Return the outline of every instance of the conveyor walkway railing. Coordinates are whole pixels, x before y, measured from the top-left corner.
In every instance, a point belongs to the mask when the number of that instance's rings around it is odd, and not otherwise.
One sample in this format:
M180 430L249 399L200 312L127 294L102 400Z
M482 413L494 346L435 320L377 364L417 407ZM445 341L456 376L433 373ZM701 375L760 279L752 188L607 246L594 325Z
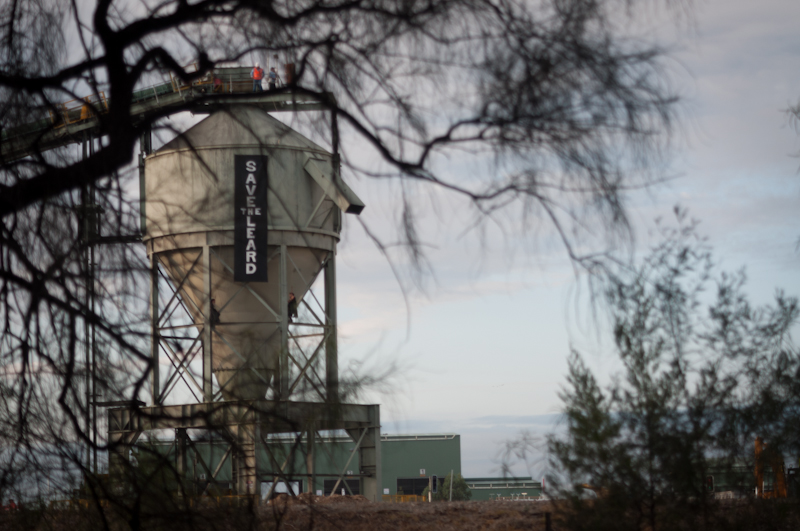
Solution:
M188 84L171 75L169 81L133 92L130 115L134 122L157 110L178 112L187 111L198 113L207 113L222 107L235 104L247 104L259 106L270 112L309 110L325 110L329 108L319 97L293 92L288 86L254 93L249 67L231 67L217 69L200 79ZM81 143L88 135L95 136L103 134L103 124L98 115L108 111L110 103L104 92L100 91L96 94L80 99L73 100L32 113L32 120L24 125L2 131L0 139L0 160L7 162L74 143Z

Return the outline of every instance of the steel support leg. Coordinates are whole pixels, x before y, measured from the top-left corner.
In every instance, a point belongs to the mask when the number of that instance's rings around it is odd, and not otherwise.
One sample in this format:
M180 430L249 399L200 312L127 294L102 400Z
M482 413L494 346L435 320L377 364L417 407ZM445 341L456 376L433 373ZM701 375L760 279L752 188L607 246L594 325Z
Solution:
M234 437L236 451L233 463L234 468L232 478L234 481L234 486L238 495L256 495L256 483L258 480L257 472L256 441L255 437L259 431L256 423L248 423L231 427L230 431Z
M335 251L331 251L324 267L325 305L326 325L328 337L325 347L326 359L326 380L327 398L329 402L334 403L339 402L339 392L338 363L337 320L336 279Z
M381 501L382 478L381 469L381 452L380 409L379 405L369 406L370 427L361 445L360 452L360 472L367 475L362 477L362 492L365 497L374 502Z
M258 457L261 453L261 433L260 424L256 423L251 425L252 427L253 448L252 463L252 478L249 480L252 481L252 493L254 496L254 501L256 505L260 503L261 483L261 467L259 467Z
M289 360L288 321L289 317L288 312L288 282L287 245L281 245L279 272L280 277L279 281L280 285L281 347L279 363L280 367L279 372L279 394L281 400L288 400L290 383L289 378Z
M158 258L153 251L150 257L150 309L151 331L151 395L152 393L151 405L155 406L160 404L160 376L159 353L160 340L159 335L159 295Z
M312 425L307 432L306 449L307 486L306 491L310 494L314 494L316 479L314 470L315 448L315 443L316 433Z
M204 321L203 332L203 356L202 375L203 399L206 403L213 401L212 371L212 364L213 352L212 348L213 340L213 330L211 320L211 300L213 297L212 291L211 248L206 244L203 248L202 264L204 297L203 306Z
M188 436L186 428L178 428L175 430L176 434L176 439L177 461L176 465L177 473L181 487L179 491L179 495L183 494L187 485L188 462L187 458L188 452Z

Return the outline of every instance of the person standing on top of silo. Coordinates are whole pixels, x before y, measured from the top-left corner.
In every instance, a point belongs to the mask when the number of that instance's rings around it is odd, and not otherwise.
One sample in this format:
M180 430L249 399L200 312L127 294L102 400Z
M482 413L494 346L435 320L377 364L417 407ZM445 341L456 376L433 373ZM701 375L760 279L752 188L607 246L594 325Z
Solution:
M219 323L220 323L220 311L216 308L215 303L215 298L212 298L210 302L210 323L212 327Z
M262 82L264 75L264 70L260 67L260 63L256 62L254 67L250 74L253 81L253 92L258 92L263 91Z
M298 313L297 309L298 303L293 292L290 292L289 295L288 307L289 323L293 322L292 318L298 318Z
M272 90L276 89L278 76L276 71L274 67L270 67L269 78L269 90Z

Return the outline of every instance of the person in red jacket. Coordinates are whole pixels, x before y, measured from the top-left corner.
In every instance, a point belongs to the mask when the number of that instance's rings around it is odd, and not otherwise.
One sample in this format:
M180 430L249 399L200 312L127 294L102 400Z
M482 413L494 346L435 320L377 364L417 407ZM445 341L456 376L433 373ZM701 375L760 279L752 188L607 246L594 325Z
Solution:
M255 63L255 66L251 72L251 77L253 80L253 92L258 92L263 91L262 82L264 75L264 70L261 68L259 63Z

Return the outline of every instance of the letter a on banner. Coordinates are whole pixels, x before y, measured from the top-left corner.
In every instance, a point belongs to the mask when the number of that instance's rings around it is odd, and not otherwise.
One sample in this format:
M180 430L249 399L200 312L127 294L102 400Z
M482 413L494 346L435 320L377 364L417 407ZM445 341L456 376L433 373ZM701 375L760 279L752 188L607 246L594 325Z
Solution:
M267 230L268 225L267 212L267 192L268 186L267 157L256 155L235 155L234 166L235 189L234 206L234 218L235 222L234 235L234 282L267 282Z

